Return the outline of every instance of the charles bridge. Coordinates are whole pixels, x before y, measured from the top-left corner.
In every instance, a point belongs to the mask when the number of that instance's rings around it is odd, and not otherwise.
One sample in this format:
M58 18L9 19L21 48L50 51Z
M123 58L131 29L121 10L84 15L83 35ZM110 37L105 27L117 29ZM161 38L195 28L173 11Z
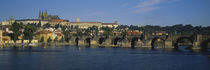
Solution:
M191 44L191 49L200 49L204 50L208 49L208 44L210 41L210 35L195 35L191 34L187 35L182 34L174 35L160 35L162 36L155 35L151 35L147 34L149 35L133 36L100 36L96 37L90 36L71 36L69 39L70 45L79 46L87 46L92 47L90 46L107 47L117 47L134 48L142 47L145 48L150 48L152 49L157 48L156 45L156 43L162 44L162 47L160 48L171 48L178 49L180 43L183 44ZM188 40L188 42L181 42L184 40Z

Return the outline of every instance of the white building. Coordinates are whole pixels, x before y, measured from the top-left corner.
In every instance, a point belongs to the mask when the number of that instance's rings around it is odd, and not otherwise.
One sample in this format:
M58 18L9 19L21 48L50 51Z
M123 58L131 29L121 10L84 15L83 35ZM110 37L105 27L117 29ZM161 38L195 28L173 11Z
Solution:
M3 34L2 30L0 30L0 43L2 43L2 38Z
M45 24L49 23L49 21L45 21L37 19L24 19L22 20L16 20L17 23L23 23L24 25L31 24L37 24L41 23L41 27L42 26Z

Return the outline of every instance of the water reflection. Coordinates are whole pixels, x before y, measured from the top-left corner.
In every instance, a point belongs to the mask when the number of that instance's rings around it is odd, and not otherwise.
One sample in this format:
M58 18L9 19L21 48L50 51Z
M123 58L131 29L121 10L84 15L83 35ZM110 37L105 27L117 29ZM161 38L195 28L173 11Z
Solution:
M192 52L184 51L175 51L172 49L159 49L157 48L153 50L148 48L133 48L135 49L127 48L95 48L81 47L61 46L42 46L38 47L24 47L26 48L20 47L6 47L0 48L0 66L2 70L24 70L22 69L31 70L51 70L49 69L56 70L93 70L97 69L102 70L127 70L131 69L133 70L146 69L153 70L151 69L160 70L176 70L181 68L184 69L197 69L202 68L202 70L206 70L210 68L209 66L210 64L210 59L206 56L210 54L208 53L210 52L198 52L190 51Z

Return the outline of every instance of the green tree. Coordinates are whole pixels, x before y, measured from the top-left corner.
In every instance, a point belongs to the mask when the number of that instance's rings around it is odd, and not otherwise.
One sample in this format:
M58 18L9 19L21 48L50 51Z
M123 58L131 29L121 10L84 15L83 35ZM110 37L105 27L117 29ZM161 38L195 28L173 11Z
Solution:
M18 24L19 23L15 22L11 25L10 29L13 31L13 36L12 34L11 38L16 44L16 40L18 40L18 36L22 35L21 34L20 29L24 28L23 27L23 24L22 23Z
M92 31L90 32L94 32L97 37L98 33L99 30L97 26L93 26L88 28L88 29Z
M60 24L56 24L55 27L57 30L60 26Z
M35 35L36 30L37 30L35 26L31 25L26 25L24 29L23 35L24 33L23 39L25 40L29 40L29 42L30 44L33 39L33 35L34 37Z
M44 25L43 24L43 28L50 28L51 26L52 25L48 23Z
M123 31L122 31L121 35L124 36L128 35L127 34L127 31L125 30Z
M91 31L90 29L86 29L84 33L84 35L90 35Z
M63 32L65 41L69 42L66 40L68 40L70 35L69 32L70 31L65 31Z
M44 42L44 37L42 35L40 42Z
M38 22L37 27L41 27L42 25L41 26L41 21L39 21L39 24Z
M75 29L79 29L79 26L78 25L73 28Z
M82 30L78 28L76 31L76 32L75 36L79 36L83 35Z
M95 31L95 35L98 36L99 31L98 27Z
M52 40L50 36L47 40L47 41L49 44Z
M102 33L106 36L110 36L111 35L112 37L113 33L113 28L105 27L103 27L102 30L104 30L104 33Z
M75 28L74 27L72 24L70 27L71 30Z

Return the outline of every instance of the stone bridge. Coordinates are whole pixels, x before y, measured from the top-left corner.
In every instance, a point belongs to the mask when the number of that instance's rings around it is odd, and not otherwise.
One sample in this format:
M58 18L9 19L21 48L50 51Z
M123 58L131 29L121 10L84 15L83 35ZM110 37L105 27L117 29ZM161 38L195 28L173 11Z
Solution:
M108 36L110 37L104 36L93 37L91 36L74 36L70 37L70 42L69 40L70 45L79 46L85 46L92 47L90 46L107 47L122 47L135 48L139 47L152 48L152 49L156 48L156 44L158 43L163 45L162 46L161 48L172 48L176 49L178 48L180 43L183 44L188 43L186 44L190 44L193 46L190 48L195 49L208 49L207 45L210 43L210 35L184 35L178 34L180 35L163 35L159 36L151 35L131 36ZM183 40L188 40L188 42L183 42Z

